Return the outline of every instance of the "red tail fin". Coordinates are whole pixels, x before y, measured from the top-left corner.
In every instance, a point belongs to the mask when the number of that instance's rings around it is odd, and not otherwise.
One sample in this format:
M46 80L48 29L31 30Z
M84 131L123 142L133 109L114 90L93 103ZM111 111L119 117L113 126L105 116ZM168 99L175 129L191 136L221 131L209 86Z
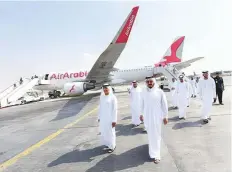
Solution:
M140 6L135 6L137 7L134 7L124 22L114 39L112 43L127 43L129 36L133 26L134 22L136 18L139 7Z
M162 66L167 64L170 63L177 62L181 62L182 56L183 47L185 36L180 36L182 37L177 37L173 43L171 45L164 55L159 63L155 64L155 66L157 66L162 65Z

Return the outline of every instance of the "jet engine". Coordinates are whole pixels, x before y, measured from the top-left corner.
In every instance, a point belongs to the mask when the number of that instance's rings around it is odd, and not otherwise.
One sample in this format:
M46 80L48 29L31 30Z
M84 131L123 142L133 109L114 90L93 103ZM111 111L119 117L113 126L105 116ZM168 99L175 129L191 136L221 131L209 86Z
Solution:
M91 83L78 82L75 82L71 83L66 83L64 86L64 91L66 95L80 95L84 94L87 91L95 88L95 85Z

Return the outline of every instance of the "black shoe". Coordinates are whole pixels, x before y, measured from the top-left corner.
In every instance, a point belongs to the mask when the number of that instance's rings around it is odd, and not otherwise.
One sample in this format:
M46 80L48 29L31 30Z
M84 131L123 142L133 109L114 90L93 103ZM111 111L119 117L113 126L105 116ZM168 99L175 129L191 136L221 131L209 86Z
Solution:
M207 124L209 122L208 119L204 119L203 122L205 124Z
M140 124L137 125L133 124L133 128L140 126L138 125Z
M220 105L225 105L222 103L220 103Z

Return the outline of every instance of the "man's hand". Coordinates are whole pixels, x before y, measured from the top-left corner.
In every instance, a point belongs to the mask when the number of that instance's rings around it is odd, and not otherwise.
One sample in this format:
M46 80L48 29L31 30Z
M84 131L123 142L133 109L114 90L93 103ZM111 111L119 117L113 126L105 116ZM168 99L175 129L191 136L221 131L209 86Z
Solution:
M163 122L165 126L168 122L168 119L166 118L165 119L164 117Z
M112 127L113 129L116 125L116 122L112 122Z
M216 98L213 98L213 102L215 103L216 102Z
M143 115L140 115L140 121L142 121L143 123L144 118L143 120Z
M98 122L100 122L100 119L98 119Z

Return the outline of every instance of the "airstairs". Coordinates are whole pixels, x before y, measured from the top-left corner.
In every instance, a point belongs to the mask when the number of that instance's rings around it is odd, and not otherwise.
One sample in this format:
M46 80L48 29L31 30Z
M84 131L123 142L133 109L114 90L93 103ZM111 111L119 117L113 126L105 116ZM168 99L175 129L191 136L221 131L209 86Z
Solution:
M169 66L165 67L155 67L154 70L154 74L162 74L167 77L167 79L170 81L168 82L172 81L172 78L174 78L178 80L179 74L180 76L180 72L173 67L172 66Z
M1 92L0 93L0 100L4 98L6 96L12 92L17 90L21 88L22 86L23 88L23 85L28 83L28 82L31 80L27 78L23 78L23 83L20 84L20 81L17 82L13 84Z
M9 105L12 102L16 101L21 97L27 92L34 87L34 85L38 84L39 78L30 79L24 78L23 80L23 84L22 82L20 86L19 83L15 83L17 84L16 87L13 85L9 87L0 94L0 107L4 107Z

